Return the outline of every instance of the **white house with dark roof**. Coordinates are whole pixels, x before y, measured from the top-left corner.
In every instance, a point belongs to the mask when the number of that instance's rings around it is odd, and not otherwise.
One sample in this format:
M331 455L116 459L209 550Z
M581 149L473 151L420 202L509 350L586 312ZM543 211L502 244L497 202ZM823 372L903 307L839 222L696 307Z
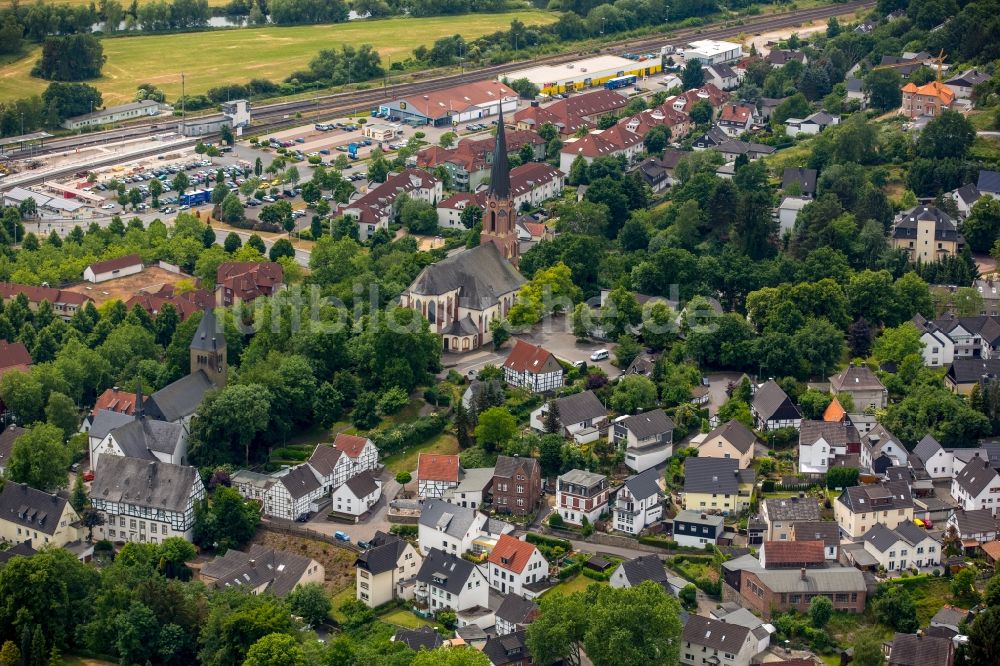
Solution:
M345 455L338 448L324 444L318 444L307 462L319 480L325 493L341 486L352 476L353 466L349 458Z
M659 473L655 468L651 468L629 477L618 490L611 504L613 529L630 534L638 534L645 528L662 519L663 513L663 492L658 483Z
M655 554L647 554L621 562L612 574L609 580L610 586L618 589L635 587L648 580L662 585L667 581L667 575L663 561Z
M436 612L447 609L457 612L465 611L475 607L488 608L490 585L483 568L470 561L435 547L429 550L416 576L415 598L426 604L431 611Z
M495 613L496 621L495 629L498 636L504 636L525 628L536 619L539 613L539 606L533 601L515 593L507 593Z
M381 498L382 482L369 472L364 472L350 478L347 482L331 491L331 510L340 513L358 517L369 511Z
M427 554L431 548L438 548L458 555L477 550L476 541L482 538L497 538L501 535L513 531L513 526L501 521L488 519L486 515L472 509L463 507L438 499L429 499L424 502L418 524L418 538L421 552Z
M599 435L599 429L607 422L607 410L592 390L587 390L580 393L570 395L559 398L554 401L557 406L559 420L564 436L572 437L582 444L595 440ZM550 402L547 402L530 414L530 426L539 431L545 431L545 417L549 409Z
M787 192L789 189L798 190L797 195L811 199L815 196L817 184L818 170L801 167L786 167L783 172L781 189Z
M991 170L980 169L978 176L977 188L981 194L992 196L994 198L1000 199L1000 172Z
M785 122L785 131L788 136L793 137L800 135L814 135L819 133L824 130L829 126L838 125L840 121L840 117L822 110L809 115L802 119L794 118L788 118Z
M974 457L955 475L951 485L951 495L963 510L969 511L984 509L992 511L995 515L1000 506L1000 474L990 465L989 461L979 457Z
M812 201L805 197L793 197L789 196L783 198L777 209L780 235L793 232L798 217L802 209Z
M159 543L170 537L180 537L191 541L194 524L194 505L205 497L205 489L197 470L192 467L126 457L108 456L92 483L89 495L93 507L105 519L105 524L94 529L94 538L120 542Z
M367 471L376 471L379 466L379 456L378 449L370 439L366 437L350 435L339 433L334 440L333 447L339 450L347 459L350 464L349 477Z
M968 511L961 508L957 508L952 511L947 520L947 530L954 526L963 540L974 540L981 544L1000 539L1000 523L991 509L980 509Z
M921 353L923 357L924 365L931 367L941 367L949 365L954 361L956 353L956 347L953 339L933 321L927 320L918 314L911 320L920 333L920 341L922 345Z
M926 434L912 451L921 461L926 472L932 479L951 479L954 475L955 458L953 452L944 448L932 435Z
M412 588L406 584L415 578L423 561L423 556L410 542L397 536L378 531L370 541L367 549L359 553L354 565L356 577L356 598L372 609L395 599L407 598L407 590L412 599Z
M244 498L259 501L264 515L287 520L294 520L305 514L318 509L318 501L324 494L324 487L310 464L306 463L281 470L270 476L240 469L231 479L232 485Z
M982 196L974 184L969 183L947 193L955 203L960 215L964 218L968 216L971 211L972 207Z
M723 63L718 63L703 67L705 77L705 81L714 85L721 90L731 90L737 88L740 84L742 77L739 70L733 69L730 65Z
M990 75L977 69L970 69L945 81L944 84L954 92L955 96L960 99L971 99L975 87L980 84L990 80Z
M901 571L911 567L924 568L939 566L942 548L941 543L931 532L919 527L912 522L905 522L898 525L895 529L891 529L880 523L876 523L862 538L864 549L887 571Z
M876 474L882 474L891 466L903 466L907 465L908 451L899 439L886 429L883 425L879 424L870 431L861 437L860 462L862 469L868 470Z
M749 666L753 657L757 654L758 642L749 628L693 614L684 626L681 637L680 648L680 663L686 666L718 666L722 664L729 666Z
M835 464L838 457L859 453L861 435L849 419L834 421L803 420L800 424L799 433L799 472L809 474L824 474Z
M90 450L91 467L96 474L99 470L101 458L105 456L129 457L143 460L164 462L177 465L187 464L187 433L184 427L179 423L168 422L146 417L141 410L133 417L128 417L128 421L112 430Z
M802 414L783 389L772 379L757 388L750 405L756 429L764 431L787 427L798 428L802 420Z
M675 426L672 419L660 408L630 416L622 416L614 420L608 430L608 442L615 444L619 450L624 449L626 466L637 472L642 472L665 461L672 453L672 439Z
M554 355L547 350L520 339L516 339L513 348L503 364L504 378L509 385L528 389L536 393L551 392L563 386L564 372L562 367Z
M707 544L716 544L724 529L724 518L720 515L688 510L682 510L672 519L673 525L673 539L679 546L702 548Z

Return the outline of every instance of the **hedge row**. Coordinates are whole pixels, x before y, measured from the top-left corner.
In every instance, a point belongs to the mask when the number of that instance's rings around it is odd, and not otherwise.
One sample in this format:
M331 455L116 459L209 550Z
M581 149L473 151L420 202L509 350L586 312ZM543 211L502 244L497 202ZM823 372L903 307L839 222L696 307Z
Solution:
M536 545L545 545L551 547L561 547L567 553L572 550L572 545L570 541L530 532L528 532L525 537L526 542Z
M371 434L371 438L382 456L391 455L407 448L421 444L444 431L446 420L442 415L435 414L428 416L420 417L411 422L399 424Z
M599 572L591 569L585 568L581 569L584 576L597 581L602 581L606 582L609 581L611 576L617 567L616 567L603 572Z

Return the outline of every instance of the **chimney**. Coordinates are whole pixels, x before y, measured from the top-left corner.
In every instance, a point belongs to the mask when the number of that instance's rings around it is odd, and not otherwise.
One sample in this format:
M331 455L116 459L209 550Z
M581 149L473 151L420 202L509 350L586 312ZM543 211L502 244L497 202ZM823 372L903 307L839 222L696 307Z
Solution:
M806 567L805 569L804 567L800 569L800 579L802 580L806 580Z
M804 499L805 495L804 491L799 491L798 495L799 499Z
M256 564L256 563L255 559L250 559L249 561L249 565L251 568L255 568Z
M701 519L704 520L708 519L707 518L707 514L706 513L702 513L701 515Z

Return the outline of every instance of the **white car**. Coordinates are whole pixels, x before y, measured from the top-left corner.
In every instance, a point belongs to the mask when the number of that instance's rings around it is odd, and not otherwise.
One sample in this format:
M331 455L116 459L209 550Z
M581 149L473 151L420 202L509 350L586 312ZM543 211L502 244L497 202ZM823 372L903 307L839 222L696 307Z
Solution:
M600 349L593 352L590 356L590 361L596 361L605 360L609 358L610 354L607 349Z
M100 207L105 210L111 210L115 208L114 204L108 203L105 204Z

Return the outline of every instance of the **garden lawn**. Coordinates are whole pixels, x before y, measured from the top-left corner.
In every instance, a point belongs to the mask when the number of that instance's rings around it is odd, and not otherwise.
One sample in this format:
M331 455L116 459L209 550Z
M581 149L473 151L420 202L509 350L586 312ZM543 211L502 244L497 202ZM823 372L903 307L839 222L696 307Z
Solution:
M451 433L443 433L434 439L424 444L410 448L392 455L382 460L385 467L394 475L402 471L411 472L416 469L418 456L421 453L449 455L455 455L459 453L459 447L457 439Z
M552 24L557 18L556 14L536 9L496 14L475 14L421 18L402 17L323 25L247 28L185 33L105 38L102 42L107 59L101 79L89 81L103 93L105 106L132 102L137 85L150 82L165 91L168 100L175 100L181 93L181 71L186 75L186 94L198 94L225 83L244 83L253 78L264 78L279 82L296 70L304 69L320 49L369 43L377 48L387 68L392 60L399 62L410 56L414 48L421 45L431 46L438 38L460 33L468 40L506 28L515 17L527 25ZM35 47L23 58L0 68L0 102L41 93L49 82L29 76L41 48Z
M356 599L356 588L353 584L346 587L332 596L331 600L332 606L332 615L337 622L344 622L346 618L339 610L340 606L346 602Z
M379 617L380 620L394 626L409 629L416 629L425 626L432 626L432 623L416 615L412 612L406 609L397 609L387 614Z
M590 584L595 583L602 585L606 585L609 583L602 581L597 581L580 574L578 574L572 578L561 582L544 593L547 595L560 594L571 594L581 591L586 590Z

